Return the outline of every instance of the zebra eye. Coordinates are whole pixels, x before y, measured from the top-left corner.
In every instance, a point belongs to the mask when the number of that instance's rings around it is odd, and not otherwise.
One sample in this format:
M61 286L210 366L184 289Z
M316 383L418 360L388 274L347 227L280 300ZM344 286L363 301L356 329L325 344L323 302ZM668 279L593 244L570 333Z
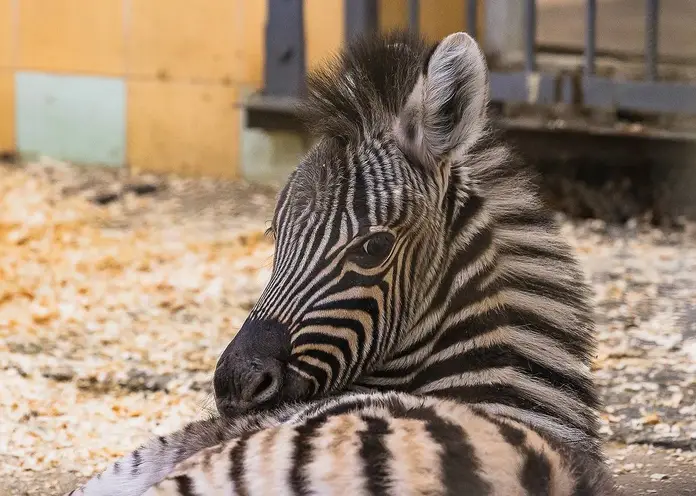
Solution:
M374 235L365 240L359 248L359 251L356 256L358 264L363 267L375 267L384 261L391 252L395 239L391 233L382 232Z

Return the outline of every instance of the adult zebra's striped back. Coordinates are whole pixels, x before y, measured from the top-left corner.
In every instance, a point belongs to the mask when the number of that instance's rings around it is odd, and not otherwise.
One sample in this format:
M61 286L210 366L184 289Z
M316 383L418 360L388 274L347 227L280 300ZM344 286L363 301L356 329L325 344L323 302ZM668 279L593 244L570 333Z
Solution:
M241 329L221 356L213 379L220 417L191 425L170 436L156 439L130 454L73 494L249 494L497 494L610 495L611 483L603 464L595 411L598 401L588 365L595 346L588 290L576 262L519 161L496 137L487 118L488 87L486 62L475 41L463 33L452 34L433 47L406 33L376 35L351 43L335 62L310 77L303 113L318 140L280 193L273 221L276 249L272 278Z

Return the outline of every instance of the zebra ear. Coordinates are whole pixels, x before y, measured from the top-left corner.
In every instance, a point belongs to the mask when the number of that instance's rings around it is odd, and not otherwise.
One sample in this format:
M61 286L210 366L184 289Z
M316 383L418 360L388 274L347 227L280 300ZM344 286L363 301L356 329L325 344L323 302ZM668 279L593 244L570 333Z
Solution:
M396 133L403 146L423 162L432 165L445 161L456 160L457 156L464 155L482 135L486 126L486 109L488 102L488 70L484 55L475 40L465 33L460 32L449 35L436 45L424 62L422 72L414 88L401 111L396 123Z

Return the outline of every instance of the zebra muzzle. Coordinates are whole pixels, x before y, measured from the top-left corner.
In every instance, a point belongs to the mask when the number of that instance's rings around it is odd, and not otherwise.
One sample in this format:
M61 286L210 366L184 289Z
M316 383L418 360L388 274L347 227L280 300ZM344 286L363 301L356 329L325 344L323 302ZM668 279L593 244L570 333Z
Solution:
M296 378L286 382L288 360L290 355L290 341L287 327L275 321L248 319L221 355L216 367L213 382L216 404L221 415L230 416L250 411L270 408L280 403L284 397L298 395L298 382Z

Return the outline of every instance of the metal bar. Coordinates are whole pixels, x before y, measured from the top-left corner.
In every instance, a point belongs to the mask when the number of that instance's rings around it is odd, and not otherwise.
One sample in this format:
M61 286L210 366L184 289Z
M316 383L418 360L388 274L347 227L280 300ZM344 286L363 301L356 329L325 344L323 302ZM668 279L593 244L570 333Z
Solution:
M617 81L607 78L592 76L586 76L583 80L582 86L583 104L587 107L596 107L617 110L629 110L653 113L668 113L690 115L696 115L696 84L642 81Z
M558 74L559 80L558 79L559 87L559 103L562 103L566 105L574 105L577 101L577 95L580 84L577 81L577 79L572 72L566 71L562 71Z
M658 18L659 4L658 0L646 0L646 23L645 28L646 32L645 57L646 80L653 81L657 79L657 67L658 27Z
M412 32L417 34L419 33L420 15L420 4L419 0L408 0L408 24L409 28Z
M378 26L378 9L377 0L344 0L345 18L345 36L347 41L357 36L360 36L376 30Z
M524 27L525 51L525 70L529 72L536 70L535 44L536 42L536 0L526 0L525 5Z
M497 61L496 65L505 66L510 62L519 62L518 58L524 49L524 25L522 21L526 4L520 0L509 1L493 0L486 0L482 7L485 11L483 28L479 41L487 54Z
M268 0L268 10L265 37L264 94L280 96L298 96L304 91L305 83L305 56L303 14L303 0Z
M597 4L596 0L587 0L586 13L586 29L585 52L585 70L587 74L594 74L595 70L596 48L596 30L597 8Z
M490 92L490 98L492 102L509 103L523 103L545 105L556 103L557 85L556 76L552 74L538 73L540 74L530 74L525 71L506 72L502 71L492 71L489 76Z
M477 24L478 4L478 0L468 0L467 11L467 31L473 38L477 38Z

